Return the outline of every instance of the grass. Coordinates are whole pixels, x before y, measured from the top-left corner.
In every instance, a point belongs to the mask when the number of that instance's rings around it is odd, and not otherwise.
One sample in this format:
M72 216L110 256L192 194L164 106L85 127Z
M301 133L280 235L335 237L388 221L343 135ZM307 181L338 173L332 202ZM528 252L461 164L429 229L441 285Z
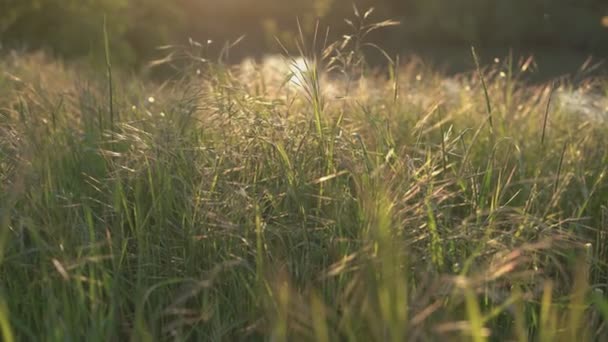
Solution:
M200 59L163 84L129 78L111 71L108 57L108 72L72 66L37 55L6 56L0 63L0 330L4 340L97 341L230 340L311 341L497 340L538 341L602 340L608 336L606 291L608 251L606 240L608 140L606 122L582 116L560 103L557 93L574 88L564 81L549 85L527 85L520 81L521 67L510 61L486 69L479 66L475 72L450 78L418 62L396 59L385 73L362 68L358 75L323 72L323 66L345 60L347 43L334 45L324 59L316 59L297 86L285 81L286 75L256 63L229 66ZM591 80L577 89L587 92L607 89Z

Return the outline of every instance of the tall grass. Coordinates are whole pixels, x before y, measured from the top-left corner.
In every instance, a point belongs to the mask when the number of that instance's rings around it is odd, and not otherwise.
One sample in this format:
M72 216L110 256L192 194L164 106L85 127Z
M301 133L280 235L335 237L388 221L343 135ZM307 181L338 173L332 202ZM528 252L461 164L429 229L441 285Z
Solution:
M146 341L160 340L387 341L451 339L476 340L601 340L606 337L606 222L608 146L605 122L571 113L548 87L528 85L500 74L506 66L514 76L522 67L512 63L449 78L413 60L394 60L386 74L362 68L360 77L349 79L324 70L330 57L316 59L303 89L282 81L287 75L276 75L265 66L228 66L201 59L173 80L160 85L114 74L112 109L107 108L107 77L38 56L14 56L0 62L0 206L0 329L4 340L123 340ZM99 131L98 118L115 122ZM494 131L482 130L491 115ZM444 87L447 81L458 85L456 93ZM565 83L556 85L556 92L571 87ZM326 56L344 57L344 49Z

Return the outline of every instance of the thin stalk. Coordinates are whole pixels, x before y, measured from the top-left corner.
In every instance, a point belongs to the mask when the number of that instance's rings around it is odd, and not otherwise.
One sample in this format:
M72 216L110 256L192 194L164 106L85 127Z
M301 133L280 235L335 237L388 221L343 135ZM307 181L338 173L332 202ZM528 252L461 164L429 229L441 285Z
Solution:
M554 95L555 87L553 83L550 86L550 91L549 96L546 107L543 124L541 139L541 145L544 146L544 144L546 133L546 129L550 110L550 106L552 101L553 93Z
M481 68L478 56L474 47L475 46L471 46L471 50L472 54L476 67L484 92L488 116L488 120L490 125L490 129L493 134L493 127L492 108L488 90Z
M112 66L110 56L109 37L107 29L107 20L105 14L104 16L103 29L104 41L105 59L107 71L108 92L109 96L109 101L110 123L110 129L113 133L114 123L113 86Z

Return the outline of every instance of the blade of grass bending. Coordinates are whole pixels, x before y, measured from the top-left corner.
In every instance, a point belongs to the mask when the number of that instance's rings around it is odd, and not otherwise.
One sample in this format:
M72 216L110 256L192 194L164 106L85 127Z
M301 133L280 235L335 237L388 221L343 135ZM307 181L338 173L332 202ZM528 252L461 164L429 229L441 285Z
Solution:
M313 329L315 333L316 341L321 342L330 342L329 329L327 323L325 308L323 303L319 297L313 294L311 302L312 312Z
M393 86L393 105L396 105L397 101L399 97L399 75L400 57L398 54L395 59L395 61L393 71L394 76L393 81L394 79Z
M546 134L546 128L548 120L549 113L553 95L555 90L555 87L553 83L551 83L550 88L549 98L548 99L544 117L542 132L541 139L541 145L544 145L544 142Z
M487 341L484 331L483 317L480 309L473 289L469 288L465 288L465 299L467 315L470 324L472 341L477 342L483 342Z
M445 142L445 138L446 138L444 129L443 124L444 123L441 123L439 129L440 127L441 139L441 152L442 166L444 174L447 174L447 155ZM442 111L440 107L439 109L439 115L441 119L441 117Z
M559 185L564 158L568 142L566 141L563 146L558 167L556 178L554 186L553 192L554 196L557 192Z
M6 302L3 297L0 297L0 330L3 341L8 342L14 342L14 336L11 328L9 316L8 306Z
M539 338L539 342L546 342L554 340L555 330L555 313L552 308L553 296L553 284L551 280L545 282L541 300L540 305L540 315Z
M474 46L471 46L471 50L472 54L476 67L484 92L486 104L488 115L488 120L490 124L490 129L493 134L493 129L492 108L490 99L485 80L483 76L480 64L479 59Z
M105 55L105 59L107 71L108 90L109 98L110 124L110 130L113 131L114 121L113 93L113 89L112 68L110 56L109 37L107 27L107 20L106 15L104 15L103 24L104 47Z

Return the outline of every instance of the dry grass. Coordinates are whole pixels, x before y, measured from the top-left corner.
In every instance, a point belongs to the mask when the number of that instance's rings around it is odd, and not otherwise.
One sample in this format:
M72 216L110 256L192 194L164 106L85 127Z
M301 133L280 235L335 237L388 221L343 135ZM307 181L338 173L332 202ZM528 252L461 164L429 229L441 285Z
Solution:
M104 73L70 67L39 56L12 56L0 62L0 329L5 340L236 340L387 341L453 339L476 340L600 340L606 337L606 238L608 142L605 137L607 123L599 111L607 89L597 82L574 90L560 82L549 106L550 86L529 86L519 81L523 66L506 62L476 73L447 78L416 61L391 61L390 72L371 71L352 61L338 65L335 50L309 64L294 83L291 66L278 60L229 66L220 63L192 62L177 79L160 85L116 76L113 85L115 117L112 131ZM594 109L573 106L564 96L594 92ZM488 100L492 107L493 130L488 125ZM596 111L592 116L578 114L581 109ZM487 98L479 79L486 81Z

